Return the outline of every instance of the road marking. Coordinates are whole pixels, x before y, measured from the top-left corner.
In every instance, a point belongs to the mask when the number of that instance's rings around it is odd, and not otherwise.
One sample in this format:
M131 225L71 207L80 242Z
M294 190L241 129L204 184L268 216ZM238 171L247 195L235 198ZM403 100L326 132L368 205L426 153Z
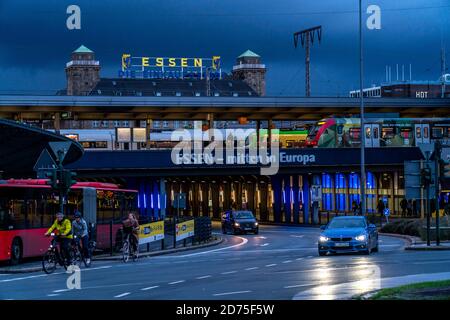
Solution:
M266 265L266 267L270 267L278 265L276 264L270 264Z
M305 258L313 258L313 256L308 256Z
M223 275L237 273L237 271L230 271L226 272L222 272L221 274Z
M48 297L53 297L58 296L61 294L47 294Z
M210 250L196 253L184 255L178 256L179 257L188 257L193 256L210 253L213 252L221 251L237 247L244 245L248 242L248 239L241 237L236 237L242 240L242 242L238 244L227 247L222 248L218 249Z
M287 260L282 262L284 264L293 262L291 260Z
M270 243L265 243L259 246L263 247L270 245L268 244Z
M170 285L172 285L185 282L185 280L178 280L180 281L176 281L168 283Z
M35 278L48 276L47 274L43 274L41 275L30 276L24 277L14 278L10 279L0 280L0 283L5 282L9 282L23 280ZM61 274L60 272L59 274Z
M102 267L97 267L91 268L81 269L81 271L87 271L96 270L105 269L112 268L112 266L100 266Z
M305 258L297 258L296 261L300 261L304 259Z
M148 287L140 289L140 290L145 291L157 288L160 286L150 286L152 287Z
M449 263L450 261L450 260L441 260L437 261L429 261L417 262L413 262L413 264L421 265L422 264L430 264L445 263Z
M127 293L124 293L114 296L114 298L119 298L132 294L129 292L125 292Z
M298 238L302 238L305 236L303 235L289 235L292 237Z
M202 276L195 278L199 280L202 279L209 278L212 276L210 275L205 275L207 276Z
M245 291L240 291L232 292L228 292L213 294L213 296L220 296L229 295L238 294L245 293L249 293L252 291L247 290Z
M258 267L252 267L244 269L248 271L250 270L254 270L260 268Z
M299 285L295 285L287 286L283 287L286 289L292 288L303 287L310 286L314 286L314 284L303 284Z
M58 290L54 290L53 293L57 293L69 291L72 289L60 289Z
M259 239L267 239L267 237L261 236L255 238Z

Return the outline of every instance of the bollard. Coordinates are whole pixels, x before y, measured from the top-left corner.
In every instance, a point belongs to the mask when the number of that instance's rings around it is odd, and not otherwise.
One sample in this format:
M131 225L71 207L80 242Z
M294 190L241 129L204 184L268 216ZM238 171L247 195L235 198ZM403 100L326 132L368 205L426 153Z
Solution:
M150 243L147 243L147 252L151 251L150 250Z
M164 240L163 238L161 241L161 250L164 250L165 249Z
M112 257L113 253L113 222L111 219L110 224L110 254Z

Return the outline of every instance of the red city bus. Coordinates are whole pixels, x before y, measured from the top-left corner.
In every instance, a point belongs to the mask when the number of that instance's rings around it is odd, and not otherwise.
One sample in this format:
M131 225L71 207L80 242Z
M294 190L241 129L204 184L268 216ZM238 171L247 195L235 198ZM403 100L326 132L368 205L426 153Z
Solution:
M45 179L11 179L0 181L0 261L8 260L13 264L17 264L22 258L39 256L43 254L49 245L50 239L43 235L54 221L56 214L59 210L59 195L48 186ZM70 217L77 210L82 212L87 223L96 225L96 234L97 248L104 249L110 248L110 230L112 221L114 245L117 238L117 234L123 218L129 211L136 211L137 205L137 190L120 189L117 184L94 182L77 182L71 189L68 195L65 207L65 214Z

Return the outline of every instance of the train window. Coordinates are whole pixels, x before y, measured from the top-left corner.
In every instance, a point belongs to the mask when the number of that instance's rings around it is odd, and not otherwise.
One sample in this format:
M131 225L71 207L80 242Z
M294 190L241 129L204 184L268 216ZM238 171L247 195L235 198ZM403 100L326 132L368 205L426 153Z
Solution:
M368 127L366 129L366 138L370 139L371 137L371 129L372 128Z
M386 128L382 128L382 138L385 139L389 139L393 138L395 134L394 133L394 128L390 127L384 127Z
M373 130L373 137L374 139L378 139L378 127L374 127Z
M423 129L424 138L428 138L429 136L429 131L428 133L429 129L428 126L424 126Z
M95 148L107 148L107 141L96 141L95 144Z
M432 136L432 138L442 138L444 133L444 129L441 127L433 127L431 132Z
M416 127L416 138L419 138L420 140L421 136L421 128L420 127Z
M361 132L360 128L350 128L349 131L350 138L355 140L360 139L360 130Z
M402 128L401 131L401 137L405 139L411 138L410 137L411 129L409 128Z

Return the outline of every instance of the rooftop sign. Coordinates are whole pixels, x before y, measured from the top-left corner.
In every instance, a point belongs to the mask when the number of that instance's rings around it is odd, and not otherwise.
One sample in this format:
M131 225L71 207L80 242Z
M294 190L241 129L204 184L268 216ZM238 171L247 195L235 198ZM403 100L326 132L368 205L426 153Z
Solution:
M211 79L223 77L220 64L221 62L220 56L214 56L210 58L157 57L137 57L127 53L122 55L121 64L121 69L119 72L119 77L124 78L152 78L156 79L173 78L193 78L202 79L206 77L208 71Z

